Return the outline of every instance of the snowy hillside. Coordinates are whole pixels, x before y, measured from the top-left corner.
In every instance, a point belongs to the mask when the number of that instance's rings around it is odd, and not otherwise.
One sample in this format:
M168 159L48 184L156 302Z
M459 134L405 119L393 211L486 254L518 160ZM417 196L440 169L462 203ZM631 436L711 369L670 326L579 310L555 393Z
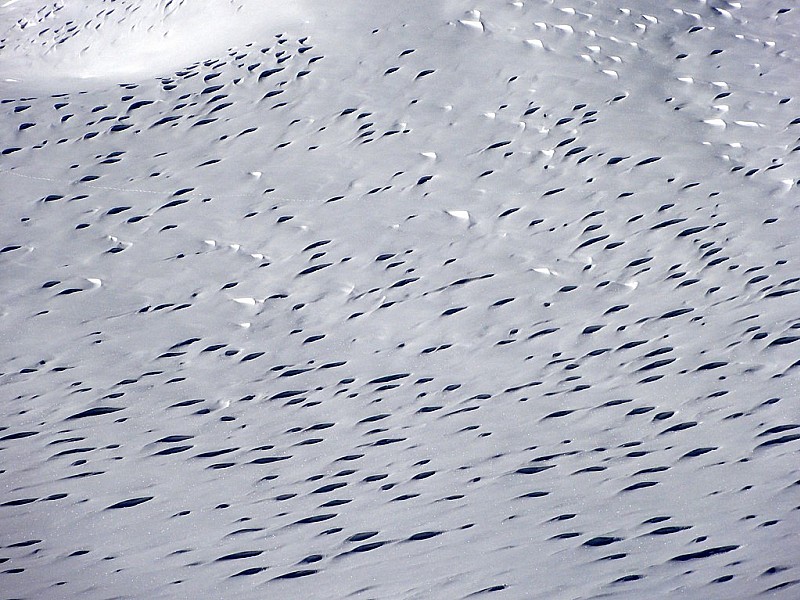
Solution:
M800 591L800 272L800 8L789 0L489 0L483 1L5 0L0 7L0 592L2 598L396 598L796 598Z

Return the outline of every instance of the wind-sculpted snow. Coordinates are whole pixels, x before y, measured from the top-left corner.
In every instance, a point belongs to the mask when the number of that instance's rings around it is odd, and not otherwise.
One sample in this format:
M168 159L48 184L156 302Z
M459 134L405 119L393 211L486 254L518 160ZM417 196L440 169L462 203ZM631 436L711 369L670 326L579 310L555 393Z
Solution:
M800 480L798 207L800 178L800 11L789 2L544 2L310 2L280 14L273 3L223 2L187 12L187 2L21 2L2 5L0 169L0 407L0 589L6 598L660 598L795 598L800 588ZM171 37L201 60L172 68L168 44L157 61L111 50ZM221 53L195 24L223 14L230 48Z

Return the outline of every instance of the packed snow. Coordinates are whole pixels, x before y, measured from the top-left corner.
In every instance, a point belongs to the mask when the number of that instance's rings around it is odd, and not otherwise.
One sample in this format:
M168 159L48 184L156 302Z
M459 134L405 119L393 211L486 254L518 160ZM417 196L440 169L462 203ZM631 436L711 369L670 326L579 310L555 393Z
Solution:
M0 411L0 590L4 598L373 598L377 599L522 598L796 598L800 592L800 407L797 400L800 339L800 8L787 0L516 0L296 1L260 0L8 0L0 5Z

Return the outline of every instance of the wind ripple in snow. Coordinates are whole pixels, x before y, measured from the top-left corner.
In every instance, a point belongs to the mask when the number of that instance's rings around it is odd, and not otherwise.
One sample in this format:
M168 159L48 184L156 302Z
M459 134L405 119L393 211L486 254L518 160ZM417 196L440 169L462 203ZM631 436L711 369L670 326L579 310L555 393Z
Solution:
M307 22L294 24L252 2L222 3L215 11L242 10L226 27L229 51L191 44L201 59L173 69L167 55L118 81L94 51L172 31L179 39L204 12L180 21L185 4L128 2L82 7L8 3L1 10L21 18L2 35L9 63L58 64L58 46L87 48L82 65L95 67L100 79L38 78L34 69L0 85L6 134L0 147L2 315L0 469L6 492L0 504L2 590L17 597L315 597L448 598L483 597L662 597L678 591L697 598L794 597L798 588L797 403L799 278L796 273L800 114L796 79L798 11L779 3L686 5L671 2L636 8L580 2L570 7L524 2L466 5L382 2L373 12L352 1L309 11Z

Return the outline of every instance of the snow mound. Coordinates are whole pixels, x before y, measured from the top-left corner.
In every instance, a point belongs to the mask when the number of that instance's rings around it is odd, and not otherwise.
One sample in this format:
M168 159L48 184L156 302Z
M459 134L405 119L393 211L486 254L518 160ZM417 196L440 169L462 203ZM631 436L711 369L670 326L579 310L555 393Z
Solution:
M288 25L300 23L302 2L283 2L276 0L100 0L73 3L60 0L43 5L39 0L20 0L0 6L0 15L5 23L14 24L3 32L4 77L24 80L46 78L129 79L133 77L150 77L167 73L189 63L222 53L245 38L262 35L265 29L273 33Z

